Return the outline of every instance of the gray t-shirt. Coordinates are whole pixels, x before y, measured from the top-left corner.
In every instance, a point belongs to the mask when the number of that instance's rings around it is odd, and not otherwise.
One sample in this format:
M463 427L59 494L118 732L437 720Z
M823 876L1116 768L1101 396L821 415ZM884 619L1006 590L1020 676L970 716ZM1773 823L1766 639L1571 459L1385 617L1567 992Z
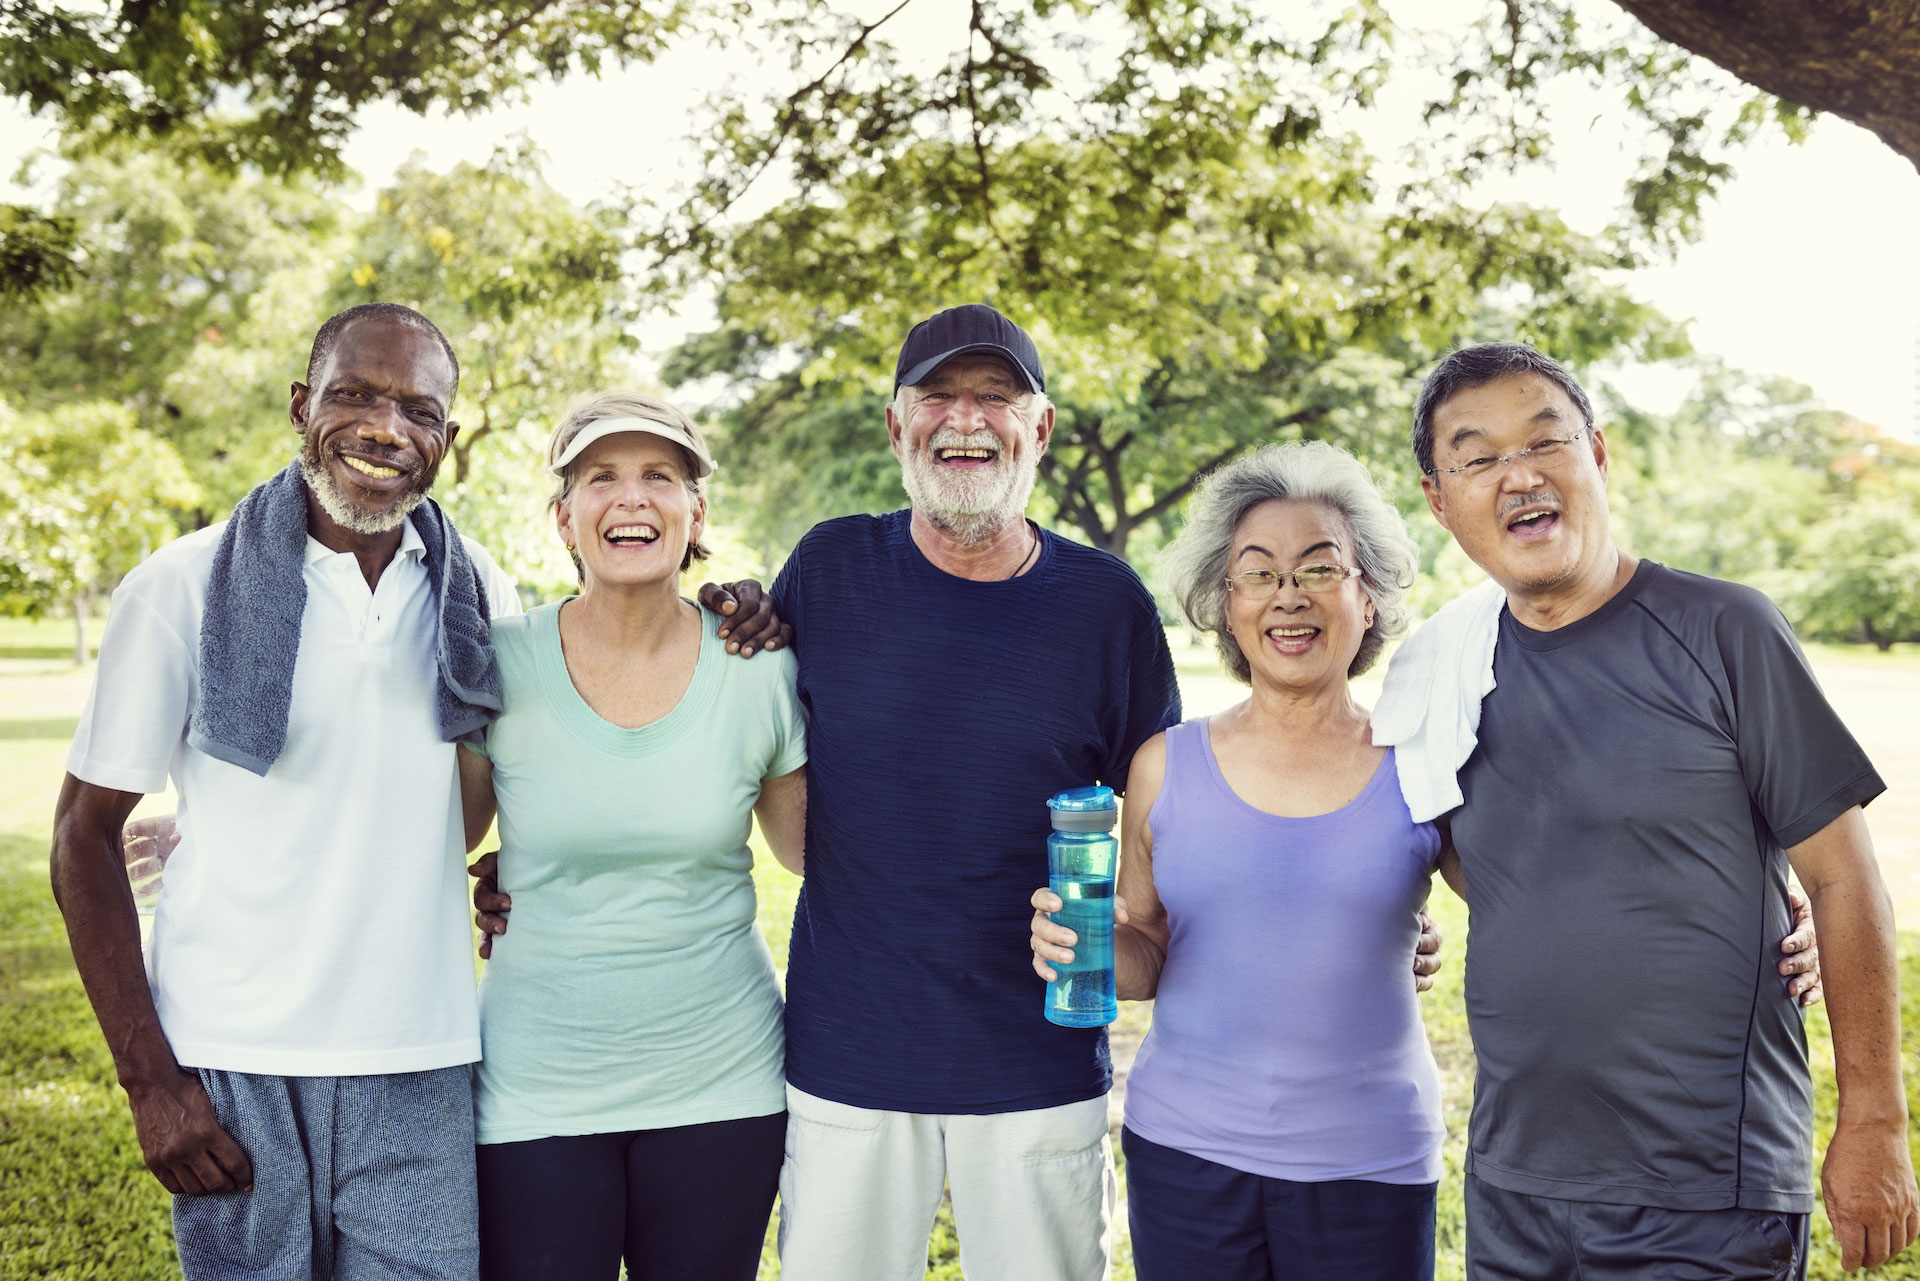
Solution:
M1644 562L1626 587L1596 613L1554 632L1531 631L1503 610L1495 660L1496 687L1483 704L1478 747L1459 774L1464 800L1451 823L1472 898L1465 992L1478 1065L1467 1169L1488 1184L1525 1194L1686 1210L1749 1208L1803 1214L1811 1210L1811 1096L1801 1018L1776 971L1778 943L1790 930L1784 852L1885 786L1821 693L1783 617L1758 591Z

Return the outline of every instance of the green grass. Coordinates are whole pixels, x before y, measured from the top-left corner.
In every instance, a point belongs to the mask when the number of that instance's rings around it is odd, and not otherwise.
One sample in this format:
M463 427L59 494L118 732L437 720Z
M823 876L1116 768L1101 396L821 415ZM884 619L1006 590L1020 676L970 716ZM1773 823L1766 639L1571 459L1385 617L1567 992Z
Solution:
M140 1162L123 1097L74 970L45 876L48 832L66 744L85 687L70 664L12 661L0 655L0 791L0 1189L0 1277L132 1281L175 1276L166 1195ZM1441 1072L1449 1133L1439 1221L1440 1278L1461 1276L1461 1162L1473 1064L1460 992L1466 934L1465 910L1442 888L1432 904L1448 940L1449 965L1422 1005ZM798 881L764 857L755 865L760 921L776 958L784 958ZM1906 1066L1911 1110L1920 1115L1920 934L1907 933L1901 939ZM1817 1135L1829 1133L1835 1111L1830 1048L1824 1013L1809 1020L1817 1097ZM1567 963L1589 966L1594 983L1632 982L1632 959L1608 957L1602 944L1573 941ZM928 1242L934 1281L959 1281L958 1252L950 1214L943 1210ZM1815 1214L1813 1278L1835 1281L1841 1276L1824 1215ZM1116 1029L1116 1045L1138 1044L1150 1011L1129 1005ZM1874 1276L1920 1281L1920 1252L1913 1252ZM1133 1281L1123 1224L1114 1273L1118 1281ZM776 1277L771 1224L761 1277ZM0 620L0 651L6 643L19 620ZM1848 647L1846 661L1882 661ZM1911 791L1911 783L1893 779L1896 792Z

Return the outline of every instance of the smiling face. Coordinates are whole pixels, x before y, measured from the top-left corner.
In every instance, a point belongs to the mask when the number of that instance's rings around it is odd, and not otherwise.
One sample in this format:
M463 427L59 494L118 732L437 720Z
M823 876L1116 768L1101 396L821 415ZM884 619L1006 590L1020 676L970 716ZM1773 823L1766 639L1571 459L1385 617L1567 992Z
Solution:
M690 491L687 454L677 444L645 432L625 431L597 440L568 467L569 492L556 503L556 520L562 539L577 552L582 568L584 593L598 586L636 586L677 582L689 548L704 529L706 500Z
M1435 518L1454 535L1463 550L1516 600L1544 607L1559 598L1574 598L1612 580L1619 559L1609 536L1606 491L1607 451L1602 433L1597 428L1543 462L1530 456L1495 465L1483 479L1443 473L1422 479L1423 489ZM1445 467L1506 455L1551 437L1572 438L1586 423L1569 396L1548 377L1530 372L1510 375L1455 393L1434 410L1435 465Z
M903 481L915 511L963 543L979 543L1022 518L1055 421L1050 404L1033 413L1035 397L1010 364L991 356L965 355L946 362L916 386L904 388L886 414L893 448L902 465Z
M302 436L301 464L321 525L362 536L390 533L423 501L459 428L446 420L455 375L436 339L428 332L376 316L348 323L310 385L294 383L289 417Z
M1268 597L1257 591L1229 590L1225 604L1227 626L1249 664L1252 682L1307 695L1343 689L1367 628L1372 625L1373 609L1359 577L1349 578L1330 590L1309 592L1297 587L1290 576ZM1324 503L1274 498L1251 508L1235 527L1226 570L1229 576L1260 570L1292 570L1309 564L1356 565L1360 562L1346 521L1338 511Z

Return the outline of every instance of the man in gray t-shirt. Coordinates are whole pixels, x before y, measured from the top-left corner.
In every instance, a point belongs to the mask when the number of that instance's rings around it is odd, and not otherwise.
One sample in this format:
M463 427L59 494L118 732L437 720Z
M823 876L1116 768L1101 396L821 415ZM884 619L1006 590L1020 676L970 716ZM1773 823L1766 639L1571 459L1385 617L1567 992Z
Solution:
M1880 1263L1914 1241L1920 1220L1906 1142L1892 917L1860 809L1885 786L1821 694L1783 618L1760 593L1636 560L1611 543L1605 489L1607 450L1584 393L1564 368L1523 344L1499 343L1454 352L1430 374L1416 408L1414 442L1431 511L1507 594L1475 751L1458 774L1463 802L1449 819L1472 907L1466 998L1479 1066L1468 1151L1468 1277L1644 1277L1655 1262L1688 1275L1759 1279L1804 1275L1813 1111L1800 1014L1773 978L1773 943L1790 929L1785 890L1789 864L1812 900L1832 1021L1841 1109L1822 1174L1824 1197L1847 1267ZM1630 982L1596 985L1567 960L1568 941L1596 934L1642 958Z

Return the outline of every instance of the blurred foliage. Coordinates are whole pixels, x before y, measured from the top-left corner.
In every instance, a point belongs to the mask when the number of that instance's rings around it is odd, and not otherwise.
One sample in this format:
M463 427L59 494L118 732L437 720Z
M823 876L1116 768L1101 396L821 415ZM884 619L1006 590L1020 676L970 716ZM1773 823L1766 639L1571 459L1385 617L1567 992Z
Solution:
M1709 361L1695 390L1671 416L1650 416L1611 396L1606 411L1612 466L1610 481L1618 538L1630 549L1681 569L1748 583L1772 596L1801 634L1812 639L1870 642L1884 649L1901 640L1920 640L1920 449L1816 403L1806 387L1781 379L1752 379Z
M89 649L85 630L96 594L109 590L134 565L178 532L177 515L200 501L200 491L170 444L137 426L130 408L111 402L76 402L38 413L22 415L0 400L0 507L10 514L0 525L0 613L31 616L65 611L75 620L75 661L84 661Z

